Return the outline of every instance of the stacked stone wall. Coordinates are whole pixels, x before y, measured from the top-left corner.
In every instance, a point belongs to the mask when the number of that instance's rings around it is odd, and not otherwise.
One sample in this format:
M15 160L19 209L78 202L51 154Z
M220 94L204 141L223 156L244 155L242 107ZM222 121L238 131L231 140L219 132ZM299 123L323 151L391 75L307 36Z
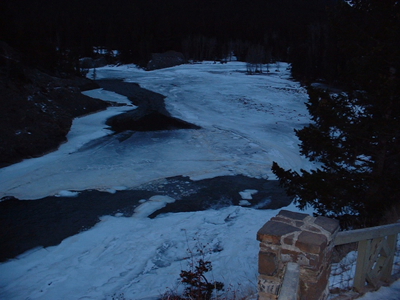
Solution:
M312 217L306 214L299 213L282 210L279 214L266 223L257 233L257 238L260 242L259 261L258 268L259 272L258 283L258 292L260 300L272 299L278 299L279 292L282 282L284 276L285 268L288 262L293 262L298 264L300 268L299 294L297 298L301 300L309 300L326 299L328 295L328 282L330 271L330 261L334 244L333 241L339 229L339 221L323 217Z

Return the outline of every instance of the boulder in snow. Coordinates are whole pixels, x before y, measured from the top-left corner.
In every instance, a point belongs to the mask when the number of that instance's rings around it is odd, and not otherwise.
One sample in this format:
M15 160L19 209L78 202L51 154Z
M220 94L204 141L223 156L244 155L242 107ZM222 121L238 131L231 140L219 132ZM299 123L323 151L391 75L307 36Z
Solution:
M161 53L154 53L152 54L152 58L148 63L146 69L150 71L150 70L154 70L159 69L171 67L179 65L186 63L186 60L183 54L179 52L173 51L167 51L169 52Z

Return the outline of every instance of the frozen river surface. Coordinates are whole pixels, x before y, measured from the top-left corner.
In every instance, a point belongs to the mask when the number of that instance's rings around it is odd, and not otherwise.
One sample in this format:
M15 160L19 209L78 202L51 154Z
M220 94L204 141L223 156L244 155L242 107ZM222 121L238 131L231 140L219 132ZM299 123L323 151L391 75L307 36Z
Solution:
M134 108L125 96L100 89L84 92L89 96L126 104L74 120L67 142L56 151L39 158L31 159L0 169L0 197L13 196L19 199L37 199L47 196L74 196L78 190L94 189L108 193L132 189L173 176L186 176L192 180L197 180L225 175L241 175L262 179L275 179L270 169L274 160L285 168L310 169L312 165L299 155L298 141L293 129L300 129L310 121L306 108L307 94L300 84L292 80L283 62L279 72L256 76L245 75L245 63L212 64L206 63L182 66L148 72L129 66L112 66L96 69L97 79L121 79L127 82L136 82L142 87L166 96L165 100L166 108L173 116L201 127L197 130L180 130L149 132L126 132L114 135L104 124L107 118ZM258 243L255 238L257 230L278 211L260 210L248 203L260 192L249 187L240 191L240 205L194 212L161 214L154 219L147 218L151 213L178 199L162 194L141 199L131 218L119 214L101 217L101 221L91 229L64 239L58 246L34 249L0 265L0 299L123 299L148 299L158 297L169 289L180 291L179 272L187 267L188 248L193 250L201 243L210 249L208 257L214 268L211 277L224 283L231 291L249 293L256 289ZM287 209L296 210L293 205Z
M283 63L280 71L269 75L247 76L244 63L213 64L206 63L195 65L183 65L178 67L148 72L138 69L133 66L107 67L97 69L97 79L123 79L127 82L137 82L142 87L165 95L166 108L175 117L200 126L201 130L184 130L149 132L137 132L133 134L111 135L104 124L106 118L133 108L128 106L110 108L106 111L76 119L68 136L68 142L57 151L40 158L27 160L0 170L0 196L14 196L20 199L33 199L55 194L63 190L68 190L132 188L150 181L172 176L181 175L196 179L239 174L259 178L267 178L273 176L270 169L273 160L287 168L308 168L309 162L299 156L298 145L293 129L301 127L310 121L304 103L307 99L307 93L298 83L290 79L290 74ZM125 103L130 103L126 97L107 91L99 89L85 92L88 96Z

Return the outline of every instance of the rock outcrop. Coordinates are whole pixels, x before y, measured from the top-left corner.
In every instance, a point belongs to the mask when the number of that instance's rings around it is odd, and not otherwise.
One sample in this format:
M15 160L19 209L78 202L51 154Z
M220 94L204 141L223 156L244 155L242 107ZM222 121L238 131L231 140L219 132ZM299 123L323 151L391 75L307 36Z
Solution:
M169 52L161 53L154 53L152 54L152 58L148 63L146 68L148 71L165 68L171 67L179 65L186 63L186 60L183 54L179 52L173 51L167 51Z
M84 78L78 77L61 78L24 65L18 54L6 44L0 43L0 50L0 168L15 163L25 158L40 156L47 152L57 149L60 144L66 141L66 136L69 131L73 118L104 109L109 105L105 102L88 97L81 94L81 90L85 90L97 87L94 82Z
M140 131L155 131L162 130L185 129L199 129L200 127L174 117L166 110L164 100L165 96L142 88L137 84L124 82L116 80L99 80L97 82L101 88L112 91L125 96L135 105L139 107L138 108L110 118L105 123L110 126L113 131L120 132L127 130Z
M90 57L86 57L79 59L80 67L84 69L97 68L103 67L107 65L107 61L105 57L103 56L97 57L99 58L94 59Z
M4 43L0 43L0 168L22 160L26 158L37 157L58 148L61 143L65 142L74 118L83 115L104 109L109 105L108 103L82 95L81 91L99 87L98 82L103 89L108 89L128 97L139 108L111 118L106 122L114 131L119 132L127 130L144 131L179 129L198 129L199 127L171 116L165 108L164 96L141 88L138 84L120 82L113 80L106 80L95 82L85 78L73 76L61 78L24 65L18 54ZM169 52L162 54L153 54L153 61L149 64L151 69L167 67L184 63L185 59L182 54L175 52ZM83 59L80 63L92 66L98 63L91 59Z

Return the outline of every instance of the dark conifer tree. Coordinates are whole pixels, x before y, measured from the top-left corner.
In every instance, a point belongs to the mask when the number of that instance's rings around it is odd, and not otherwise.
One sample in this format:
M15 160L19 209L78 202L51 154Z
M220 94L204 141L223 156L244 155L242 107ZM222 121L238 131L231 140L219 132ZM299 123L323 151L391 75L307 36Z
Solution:
M400 51L399 43L400 21L400 2L392 0L352 0L352 6L344 3L334 23L337 33L339 55L343 60L338 80L345 88L346 93L334 94L310 89L308 107L313 123L295 133L301 141L300 147L301 153L311 160L320 162L322 166L310 172L303 170L299 173L291 170L284 170L274 162L272 170L290 195L297 195L297 203L300 208L310 205L316 209L319 214L338 217L344 226L367 226L376 224L389 209L400 202Z

